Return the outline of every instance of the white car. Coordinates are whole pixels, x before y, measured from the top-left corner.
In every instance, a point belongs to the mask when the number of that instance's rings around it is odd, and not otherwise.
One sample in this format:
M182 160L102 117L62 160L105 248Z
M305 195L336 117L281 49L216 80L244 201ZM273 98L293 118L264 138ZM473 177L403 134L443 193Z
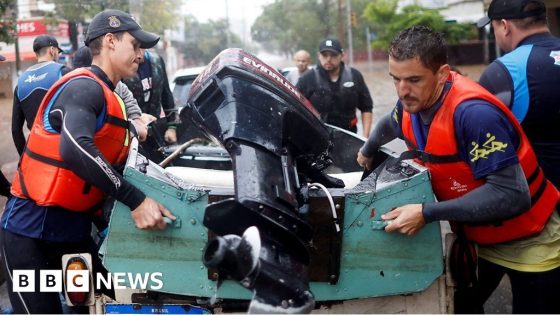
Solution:
M175 107L179 109L183 108L186 104L188 96L192 83L196 78L204 69L206 67L194 67L192 68L186 68L180 69L176 71L170 84L170 87L172 91L175 103Z

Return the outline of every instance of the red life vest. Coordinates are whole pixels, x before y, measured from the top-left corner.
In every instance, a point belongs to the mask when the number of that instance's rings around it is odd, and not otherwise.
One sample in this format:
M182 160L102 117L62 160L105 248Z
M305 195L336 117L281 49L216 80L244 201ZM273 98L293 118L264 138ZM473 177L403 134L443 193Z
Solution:
M560 198L560 194L552 184L545 178L527 138L520 125L512 113L500 100L473 81L452 71L450 76L451 86L440 108L435 115L429 129L429 134L424 152L419 152L417 161L425 166L430 170L432 185L435 194L440 201L454 199L463 195L484 184L485 180L476 180L468 164L459 158L455 135L454 116L455 111L459 104L470 99L477 99L484 100L498 107L505 115L514 127L520 139L520 144L517 150L517 155L528 182L531 198L531 209L515 217L496 224L480 225L462 225L467 238L481 244L496 244L532 235L541 231L549 218ZM402 131L410 150L418 150L418 146L414 135L410 113L403 111Z
M90 210L101 204L105 197L104 193L98 188L87 183L72 171L66 168L65 164L59 153L61 134L46 130L44 123L45 112L56 99L59 89L72 79L86 77L94 80L102 87L105 100L106 111L104 123L94 136L94 143L109 163L113 165L122 165L126 160L128 152L128 133L125 108L122 101L108 86L89 70L82 68L70 72L55 83L48 91L40 105L22 157L11 188L11 194L21 198L32 199L37 205L46 206L58 206L69 210L81 212Z

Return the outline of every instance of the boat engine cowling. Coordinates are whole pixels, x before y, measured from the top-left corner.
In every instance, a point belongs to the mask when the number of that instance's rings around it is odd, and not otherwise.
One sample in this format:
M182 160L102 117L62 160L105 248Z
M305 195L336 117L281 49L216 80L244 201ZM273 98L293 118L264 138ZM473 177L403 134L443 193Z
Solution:
M279 73L252 55L239 49L227 49L217 56L193 83L187 104L194 122L211 138L223 145L231 156L234 175L235 197L208 205L204 217L204 225L218 236L208 243L203 259L207 266L219 270L220 276L232 278L255 292L248 311L258 313L277 313L310 312L314 306L314 300L309 288L307 273L309 258L307 247L312 237L312 231L301 212L302 204L301 187L306 182L318 182L328 187L344 187L343 182L326 175L323 170L332 163L328 153L332 146L327 129L319 119L319 115L305 97ZM258 233L248 233L251 227L256 227ZM258 241L253 237L247 238L242 235L257 235ZM255 254L258 247L258 258L250 256Z

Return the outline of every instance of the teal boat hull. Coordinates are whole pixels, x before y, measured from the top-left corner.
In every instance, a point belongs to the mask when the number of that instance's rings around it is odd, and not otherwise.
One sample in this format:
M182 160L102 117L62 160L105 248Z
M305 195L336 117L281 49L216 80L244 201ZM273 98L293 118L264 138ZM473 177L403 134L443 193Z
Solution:
M328 189L338 203L338 207L343 216L339 266L336 274L331 277L337 281L312 281L310 285L316 301L334 301L405 294L424 291L444 272L440 225L436 223L427 224L416 236L406 236L396 233L385 233L380 216L395 207L406 204L430 202L434 200L427 170L420 168L419 173L409 178L392 183L373 191L354 192L343 189ZM251 293L236 282L225 280L217 290L217 279L202 263L203 250L209 236L208 231L202 224L205 208L217 196L224 198L233 194L231 189L211 189L192 186L180 188L166 181L142 172L129 164L124 171L124 177L148 196L156 200L172 211L179 219L163 231L149 231L137 229L132 221L129 208L121 203L116 203L112 212L108 235L102 248L103 262L109 272L148 273L161 272L163 287L156 291L195 297L215 297L223 299L251 299ZM319 227L335 232L334 225ZM318 201L325 196L316 191L315 196ZM330 208L320 210L330 215Z

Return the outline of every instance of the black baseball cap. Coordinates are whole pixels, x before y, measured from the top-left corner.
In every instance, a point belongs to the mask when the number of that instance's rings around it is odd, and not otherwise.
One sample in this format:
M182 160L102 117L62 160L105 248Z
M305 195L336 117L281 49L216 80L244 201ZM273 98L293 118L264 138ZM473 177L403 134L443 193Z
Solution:
M539 16L546 13L546 7L542 0L493 0L490 5L488 11L488 15L480 19L477 23L477 27L480 28L485 26L493 20L506 19L520 19L533 16ZM525 10L526 6L531 3L536 5L531 10L527 11Z
M320 45L319 50L320 53L326 51L331 51L340 55L343 51L341 44L339 40L335 38L328 38L324 40L323 40Z
M33 44L33 50L36 54L40 49L47 47L54 47L58 49L61 54L63 51L59 46L58 42L53 36L47 35L39 35L34 39Z
M126 31L132 35L140 44L140 48L150 48L156 45L160 38L160 37L154 34L144 31L137 22L133 19L131 15L119 10L105 10L94 16L94 17L89 25L86 36L85 41L87 47L92 40L108 33L115 33L123 31Z
M7 59L2 55L0 55L0 61L4 61Z

